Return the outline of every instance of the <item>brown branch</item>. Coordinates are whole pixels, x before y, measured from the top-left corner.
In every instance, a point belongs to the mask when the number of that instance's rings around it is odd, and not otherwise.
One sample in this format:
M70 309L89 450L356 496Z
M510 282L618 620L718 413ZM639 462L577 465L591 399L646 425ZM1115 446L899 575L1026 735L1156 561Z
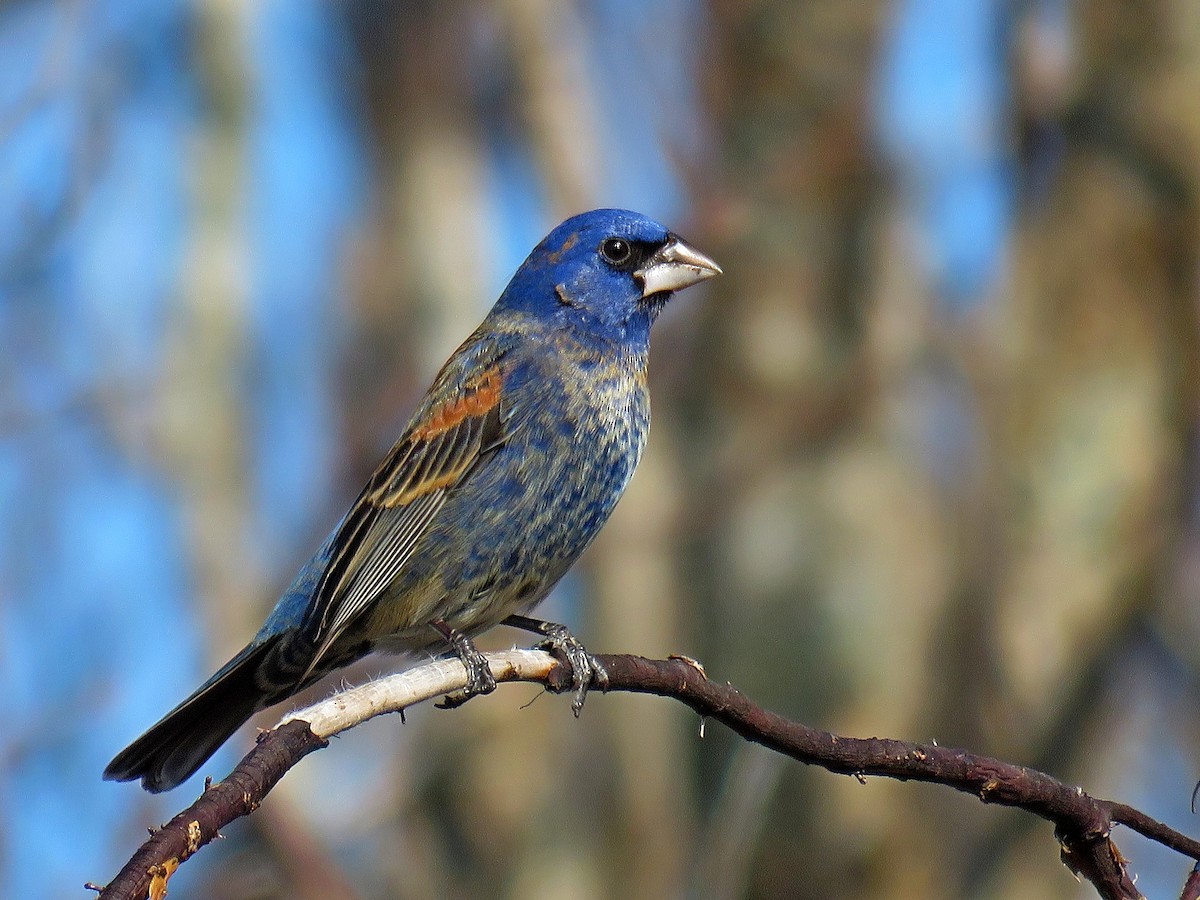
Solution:
M266 795L291 767L309 753L324 746L328 742L315 736L306 723L293 720L260 735L258 743L223 781L206 787L204 793L190 806L152 834L110 883L100 891L99 898L143 898L149 894L157 900L165 893L167 881L178 865L219 835L220 827L254 811Z
M981 801L1024 809L1053 823L1064 865L1093 884L1102 898L1140 898L1125 861L1110 838L1111 826L1119 823L1192 859L1200 860L1200 843L1125 805L1093 797L1042 772L957 749L878 738L847 738L811 728L762 709L730 685L709 681L697 663L684 659L654 660L628 655L599 656L608 673L607 690L653 694L678 699L702 716L723 723L739 735L799 761L859 778L878 776L940 784L977 796ZM166 880L178 865L219 834L219 828L253 811L287 770L307 754L325 745L329 736L384 712L393 712L465 685L465 673L459 662L446 659L355 688L287 717L281 725L261 735L257 744L224 781L208 787L198 800L150 837L108 886L100 891L101 900L144 898L152 887L165 890ZM545 652L520 650L488 655L496 681L535 681L556 692L570 689L568 674Z
M1198 900L1200 897L1200 863L1198 863L1189 874L1180 896L1180 900Z

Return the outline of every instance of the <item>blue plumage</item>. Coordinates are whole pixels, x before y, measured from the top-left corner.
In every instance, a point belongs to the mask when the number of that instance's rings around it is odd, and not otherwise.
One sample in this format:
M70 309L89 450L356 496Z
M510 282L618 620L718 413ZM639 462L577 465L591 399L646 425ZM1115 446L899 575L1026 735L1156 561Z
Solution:
M720 268L659 224L630 211L596 210L567 220L546 237L523 264L486 318L443 367L401 438L377 468L355 503L283 596L251 643L198 690L113 760L104 777L120 780L141 778L147 790L166 790L188 777L255 711L281 701L329 672L375 650L410 653L443 645L449 636L475 634L534 607L566 572L606 522L638 463L650 422L646 369L651 324L671 293L718 273ZM469 644L455 643L470 671L477 654Z

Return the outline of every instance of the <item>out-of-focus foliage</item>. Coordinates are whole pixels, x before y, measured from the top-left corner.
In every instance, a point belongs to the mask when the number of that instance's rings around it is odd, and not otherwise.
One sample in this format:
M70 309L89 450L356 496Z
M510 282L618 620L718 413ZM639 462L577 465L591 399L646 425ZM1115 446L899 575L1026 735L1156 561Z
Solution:
M485 3L281 0L260 3L14 0L0 7L0 707L0 896L70 896L112 874L149 825L185 803L200 781L162 799L98 780L105 761L243 643L395 435L436 366L474 325L528 249L564 215L595 205L631 206L670 223L722 263L727 275L667 310L654 341L655 428L643 467L595 549L543 607L599 650L688 655L778 710L841 732L937 740L1039 766L1188 829L1187 801L1196 776L1200 600L1197 470L1197 186L1200 181L1200 15L1192 2L934 0L693 2L507 0ZM1081 891L1058 862L1047 824L930 787L839 778L781 761L659 700L594 696L577 723L564 701L508 688L451 714L424 709L359 729L293 771L262 808L174 876L171 897L1068 897ZM1119 842L1151 897L1176 891L1186 865L1124 834ZM244 733L205 770L219 776L251 739ZM359 681L392 665L379 658L346 674Z

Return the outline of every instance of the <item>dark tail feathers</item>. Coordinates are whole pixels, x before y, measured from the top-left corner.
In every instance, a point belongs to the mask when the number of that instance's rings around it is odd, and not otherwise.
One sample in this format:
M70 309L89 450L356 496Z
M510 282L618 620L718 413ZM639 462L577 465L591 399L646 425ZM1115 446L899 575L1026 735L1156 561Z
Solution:
M282 699L293 692L295 687L271 690L269 673L278 663L272 652L280 645L280 635L263 642L247 646L203 685L113 759L104 772L105 780L128 781L141 778L145 790L158 793L173 788L189 777L256 711Z

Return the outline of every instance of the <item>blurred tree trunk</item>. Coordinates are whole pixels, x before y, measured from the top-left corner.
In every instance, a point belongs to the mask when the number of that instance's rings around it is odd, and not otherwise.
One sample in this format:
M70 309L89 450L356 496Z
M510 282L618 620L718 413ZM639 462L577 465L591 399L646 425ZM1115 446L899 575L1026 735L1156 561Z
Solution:
M245 493L245 461L238 452L246 443L238 376L246 351L247 289L240 237L244 232L245 70L232 36L245 32L244 12L233 4L215 4L204 9L198 20L198 66L201 83L212 100L213 114L195 146L191 184L196 210L181 308L167 349L173 360L165 396L168 446L181 483L190 493L185 508L190 512L198 596L213 640L210 660L214 666L229 658L260 623L262 608L256 601L265 593L263 580L241 548L250 511Z
M695 614L708 636L702 657L716 677L727 678L769 705L839 729L876 734L911 734L928 696L929 649L952 586L948 518L914 439L913 426L895 415L916 399L932 313L906 260L872 260L868 250L887 236L876 195L882 185L866 129L884 6L873 2L811 3L715 4L723 53L707 83L725 156L723 181L738 185L738 196L718 199L715 213L726 219L733 242L712 250L736 276L718 283L693 355L688 446L712 449L688 455L693 483L686 521L701 523L691 556L689 583L700 593ZM908 812L913 792L873 783L868 792L857 785L790 768L744 779L748 789L769 792L766 802L730 794L739 806L763 809L768 824L746 830L771 836L757 853L742 857L744 886L725 872L728 894L770 897L936 894L936 836L908 830L901 845L890 826ZM711 811L706 847L731 847L725 823L746 820L724 805ZM710 799L725 763L706 758L701 775ZM727 868L720 859L706 861L716 872Z
M998 420L1010 555L998 597L998 652L1009 706L995 736L1020 747L1011 725L1019 720L1023 737L1035 739L1089 666L1089 657L1111 645L1111 632L1127 630L1130 617L1148 612L1157 599L1149 579L1178 535L1182 505L1182 471L1195 405L1197 231L1194 205L1200 145L1200 38L1183 43L1185 5L1172 2L1141 4L1136 13L1120 3L1098 0L1080 7L1077 86L1054 98L1030 83L1025 93L1026 171L1037 172L1050 153L1061 152L1061 164L1049 184L1027 184L1014 260L1011 314L1002 325L1005 376Z
M1163 621L1189 503L1185 469L1196 433L1197 395L1197 188L1200 181L1200 33L1194 4L1160 0L1133 6L1111 0L1093 0L1075 7L1075 57L1060 68L1047 67L1046 36L1032 17L1021 25L1016 46L1023 191L1008 314L995 324L994 343L1000 350L991 408L1004 559L995 574L993 615L981 650L994 661L962 682L977 698L981 737L988 750L1024 759L1097 787L1120 779L1112 739L1129 715L1114 706L1113 684L1148 623ZM1019 844L1000 856L996 831L982 834L974 856L1005 897L1061 896L1048 878L1056 862Z
M1102 671L1157 599L1166 559L1176 551L1184 499L1181 467L1196 411L1195 188L1199 96L1193 7L1164 1L1141 8L1101 1L1080 6L1078 71L1048 86L1044 49L1021 71L1024 184L1011 281L992 315L950 323L914 264L916 255L873 169L864 113L882 8L876 3L715 5L724 51L707 84L735 197L717 198L713 209L736 239L712 253L735 262L736 279L716 283L690 377L688 522L696 523L687 584L710 588L696 614L708 636L705 663L767 702L840 730L937 738L1044 764L1067 776L1103 713ZM1002 896L1061 896L1066 882L1054 856L1011 843L1014 816L965 816L965 800L896 785L856 785L790 772L745 782L776 800L758 803L774 836L749 863L751 894L795 897L799 859L813 896L978 896L983 883ZM983 430L981 454L952 494L935 482L918 423L930 379L947 377L966 385ZM701 781L715 783L724 764L705 755ZM716 833L730 809L710 813ZM1011 34L1037 39L1021 21Z

